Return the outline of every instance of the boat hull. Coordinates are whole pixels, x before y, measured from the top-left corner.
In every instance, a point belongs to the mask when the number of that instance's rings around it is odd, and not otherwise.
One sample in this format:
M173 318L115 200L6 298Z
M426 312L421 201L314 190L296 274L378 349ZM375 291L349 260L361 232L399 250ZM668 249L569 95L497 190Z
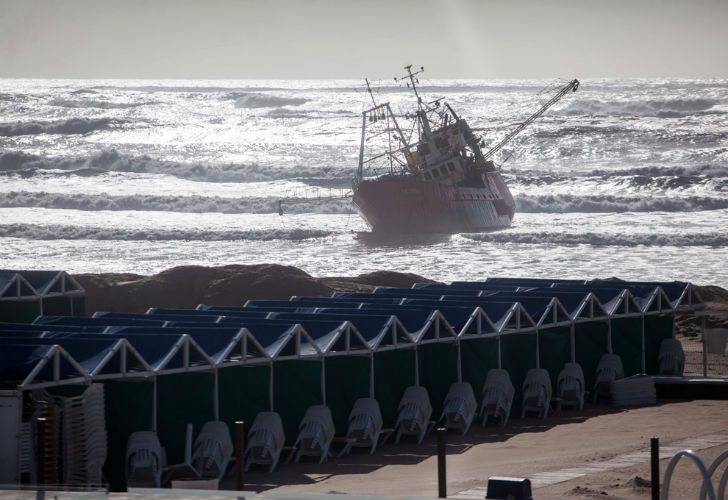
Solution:
M388 176L362 181L355 188L353 198L354 204L373 232L397 234L479 232L501 229L510 227L514 214L513 199L499 175L495 174L497 178L492 179L491 188L465 187L425 181L417 176Z

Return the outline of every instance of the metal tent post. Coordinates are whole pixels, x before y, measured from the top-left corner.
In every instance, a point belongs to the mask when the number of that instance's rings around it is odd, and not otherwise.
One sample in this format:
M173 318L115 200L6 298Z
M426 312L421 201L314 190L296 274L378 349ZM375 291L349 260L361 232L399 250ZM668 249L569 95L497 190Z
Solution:
M540 368L540 330L538 327L536 330L536 368Z
M271 359L269 373L270 374L269 381L269 393L270 411L273 412L274 410L274 365Z
M570 329L570 354L571 362L574 363L576 362L575 349L575 323L572 322Z
M214 368L214 391L213 398L214 396L213 402L214 420L218 421L220 420L219 411L219 383L218 368Z
M322 355L321 360L321 389L322 403L325 407L327 398L326 393L326 380L325 361L326 357Z
M501 338L501 334L499 331L497 334L497 344L498 364L498 368L501 369L502 367L502 359Z
M157 376L153 376L153 393L152 416L152 429L156 434L157 430L157 423L158 419L157 410L157 394L158 390L157 383Z
M607 351L609 354L613 354L612 343L612 323L611 318L607 320L608 329L607 332Z
M244 487L244 461L245 439L244 429L245 425L244 421L236 421L234 424L235 446L236 450L235 473L235 478L236 490L242 491Z
M417 346L414 347L415 365L415 386L419 386L420 385L419 380L419 351L417 347Z
M646 348L645 325L645 315L643 312L642 316L641 329L641 373L646 375L646 354L645 350Z
M375 381L374 374L374 358L373 353L370 353L370 398L374 398L375 396L375 392L374 385Z
M651 458L651 496L652 500L660 500L660 481L659 458L659 438L650 438Z
M708 359L706 345L706 316L702 314L701 318L702 328L702 354L703 372L703 376L706 377L708 376Z
M461 344L459 340L460 339L456 340L457 346L457 378L458 382L462 382L462 371L461 350Z

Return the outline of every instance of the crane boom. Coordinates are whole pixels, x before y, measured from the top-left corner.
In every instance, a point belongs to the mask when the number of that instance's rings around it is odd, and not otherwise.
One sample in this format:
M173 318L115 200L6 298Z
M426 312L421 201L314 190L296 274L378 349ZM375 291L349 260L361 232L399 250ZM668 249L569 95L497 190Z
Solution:
M575 79L570 82L559 89L557 93L536 112L507 135L484 154L485 159L489 159L529 125L547 111L552 106L558 102L562 98L570 92L576 92L580 84L579 80Z

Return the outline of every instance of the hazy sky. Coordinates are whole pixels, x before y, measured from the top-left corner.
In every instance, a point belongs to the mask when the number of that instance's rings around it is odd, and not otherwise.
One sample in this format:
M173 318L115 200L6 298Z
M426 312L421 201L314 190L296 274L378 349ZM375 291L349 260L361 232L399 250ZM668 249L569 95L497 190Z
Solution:
M430 78L671 77L728 77L728 0L255 0L0 0L0 77L117 78L386 78L397 75L404 64L424 65Z

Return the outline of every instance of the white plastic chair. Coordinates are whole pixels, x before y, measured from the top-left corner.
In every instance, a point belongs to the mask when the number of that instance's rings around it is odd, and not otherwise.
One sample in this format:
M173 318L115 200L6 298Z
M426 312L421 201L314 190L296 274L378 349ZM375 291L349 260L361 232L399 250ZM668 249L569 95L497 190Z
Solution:
M559 399L558 407L559 411L563 406L573 406L579 409L579 411L583 410L585 391L585 384L583 370L579 364L570 362L565 364L557 379L557 392Z
M522 405L522 411L521 418L525 417L526 412L536 412L544 418L546 418L549 410L552 393L552 388L550 376L547 370L540 368L533 368L528 371L522 387L523 394Z
M201 478L206 479L222 478L226 471L228 465L233 453L233 445L228 427L223 421L209 421L204 424L200 433L193 444L192 465L199 474Z
M488 373L483 388L482 393L483 397L479 412L482 417L482 425L486 426L488 416L496 417L500 420L501 426L505 426L508 422L515 393L515 389L512 383L508 372L503 369L491 369Z
M161 487L161 481L162 471L165 466L164 453L156 433L151 431L142 431L132 433L127 442L125 467L126 481L128 487L152 487L157 488Z
M356 400L348 419L348 428L346 436L347 444L339 455L344 455L350 452L352 447L368 447L370 450L370 454L373 454L378 444L382 430L383 422L379 405L375 398L361 398Z
M443 411L440 420L444 420L445 429L459 429L463 435L467 433L474 419L477 408L477 402L471 385L466 382L457 382L452 384L448 392L443 405Z
M335 434L335 428L331 412L328 407L321 405L316 405L308 408L299 426L299 432L294 446L296 449L295 462L298 462L302 456L309 456L320 457L319 463L325 462L329 455L329 450Z
M405 391L398 407L398 417L395 426L397 432L395 442L398 444L402 435L415 435L420 444L429 431L432 408L427 391L424 387L418 386L410 386Z
M658 359L659 363L659 373L663 375L668 375L683 376L685 361L685 356L681 342L679 340L672 338L668 338L661 341Z
M615 380L619 379L624 377L623 365L620 357L615 354L604 354L600 359L596 373L596 379L594 389L594 402L599 396L606 395L612 397L614 385Z
M244 455L246 458L246 471L249 470L252 464L269 465L269 472L275 470L285 443L285 436L280 415L274 412L260 412L256 416L248 433L247 440L248 441Z

